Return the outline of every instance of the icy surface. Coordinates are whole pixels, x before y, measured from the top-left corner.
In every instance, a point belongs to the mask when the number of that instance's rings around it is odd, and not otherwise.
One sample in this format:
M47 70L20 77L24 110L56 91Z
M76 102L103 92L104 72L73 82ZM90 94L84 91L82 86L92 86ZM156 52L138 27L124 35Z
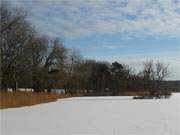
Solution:
M59 100L55 102L38 105L30 107L26 107L10 109L0 110L1 115L0 119L1 123L0 127L0 131L2 135L66 135L180 135L180 94L175 94L169 99L143 100L141 99L133 100L132 97L83 97L64 99Z

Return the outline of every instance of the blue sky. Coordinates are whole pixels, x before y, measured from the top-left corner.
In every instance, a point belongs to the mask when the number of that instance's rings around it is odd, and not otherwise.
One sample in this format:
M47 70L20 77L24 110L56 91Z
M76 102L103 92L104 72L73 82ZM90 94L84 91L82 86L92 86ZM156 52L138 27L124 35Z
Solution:
M60 38L66 47L70 47L79 49L84 57L98 60L102 60L111 62L116 61L129 64L137 69L137 71L142 68L142 62L148 60L161 61L170 65L169 67L171 74L168 79L174 79L172 80L180 79L180 27L180 0L9 0L12 4L23 7L24 9L29 10L31 14L29 19L39 32L54 38Z

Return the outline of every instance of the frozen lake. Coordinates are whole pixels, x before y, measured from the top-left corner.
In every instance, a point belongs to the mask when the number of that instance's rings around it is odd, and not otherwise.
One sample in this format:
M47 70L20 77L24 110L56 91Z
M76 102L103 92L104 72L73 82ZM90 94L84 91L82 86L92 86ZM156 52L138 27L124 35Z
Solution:
M55 102L26 107L10 109L0 110L1 115L0 119L1 123L0 128L0 133L3 135L180 135L180 94L174 94L170 99L142 100L133 100L132 97L79 97L75 98L61 99Z

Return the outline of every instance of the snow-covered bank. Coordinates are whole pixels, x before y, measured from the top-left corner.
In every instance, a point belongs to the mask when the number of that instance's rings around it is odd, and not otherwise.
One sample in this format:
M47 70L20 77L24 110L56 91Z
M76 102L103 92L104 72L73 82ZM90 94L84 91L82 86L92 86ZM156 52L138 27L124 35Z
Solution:
M65 99L62 99L55 102L28 107L25 107L13 109L6 109L0 111L1 115L0 132L3 135L7 135L11 134L16 135L78 135L180 135L180 94L175 94L169 99L145 100L134 100L130 97L81 97Z

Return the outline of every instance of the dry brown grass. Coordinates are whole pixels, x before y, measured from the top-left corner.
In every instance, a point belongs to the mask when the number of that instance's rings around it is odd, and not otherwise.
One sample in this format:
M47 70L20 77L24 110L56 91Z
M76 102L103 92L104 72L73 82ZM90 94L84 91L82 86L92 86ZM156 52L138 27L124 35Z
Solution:
M20 107L25 106L29 106L37 104L50 102L55 101L60 98L66 98L71 96L69 95L62 95L54 93L47 93L43 92L39 93L27 92L0 92L0 109L7 108Z
M66 94L62 95L54 93L49 93L43 92L39 93L27 92L0 92L0 109L9 108L20 107L25 106L29 106L37 104L45 103L55 101L58 99L63 98L74 97L78 97L83 95L79 94ZM132 92L128 92L124 91L124 92L119 93L119 96L141 96L147 93L148 92L136 91Z
M120 96L140 96L147 95L149 93L146 91L125 91L118 94Z

